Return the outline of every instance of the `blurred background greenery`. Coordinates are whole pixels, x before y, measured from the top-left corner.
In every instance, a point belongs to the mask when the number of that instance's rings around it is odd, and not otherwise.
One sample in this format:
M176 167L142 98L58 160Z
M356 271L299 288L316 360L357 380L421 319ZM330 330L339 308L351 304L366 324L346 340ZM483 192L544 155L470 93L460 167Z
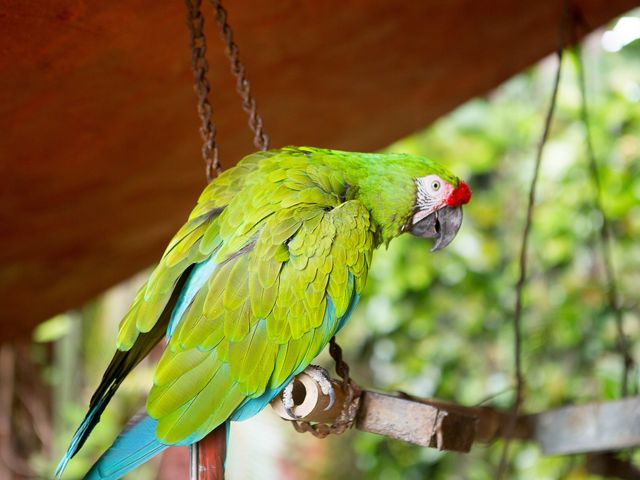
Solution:
M508 408L513 400L513 311L518 252L534 158L550 94L556 61L552 56L482 98L473 100L426 129L390 146L388 150L415 153L438 159L467 181L475 193L458 237L449 248L432 255L425 240L404 236L376 254L364 299L339 339L356 380L367 388L390 392L398 390L474 406L488 399L490 405ZM617 347L615 323L607 302L597 236L603 219L594 208L594 190L588 173L584 128L579 119L580 98L575 69L569 58L565 58L556 116L544 156L530 246L530 277L524 292L523 359L527 386L524 410L534 412L557 406L618 398L620 392L622 363ZM502 445L476 446L469 455L443 453L355 431L322 441L297 434L268 409L255 419L232 427L228 479L300 478L309 479L494 479ZM592 131L596 154L601 166L604 206L615 237L613 250L626 329L635 358L640 358L640 308L637 291L640 279L640 41L615 43L615 23L585 40L584 49ZM19 452L13 466L48 478L85 411L88 400L112 354L117 325L146 274L141 274L77 311L51 319L36 330L30 347L0 352L32 366L34 388L53 404L53 413L37 405L16 410L35 431L24 431L25 445L34 436L33 446ZM149 359L124 384L92 436L68 469L68 478L78 478L110 443L127 419L141 407L150 384L153 362ZM544 457L534 444L512 444L510 479L588 479L581 456ZM156 478L162 462L158 459L129 476L137 479ZM632 392L637 393L638 369L631 379ZM640 12L626 16L640 23Z

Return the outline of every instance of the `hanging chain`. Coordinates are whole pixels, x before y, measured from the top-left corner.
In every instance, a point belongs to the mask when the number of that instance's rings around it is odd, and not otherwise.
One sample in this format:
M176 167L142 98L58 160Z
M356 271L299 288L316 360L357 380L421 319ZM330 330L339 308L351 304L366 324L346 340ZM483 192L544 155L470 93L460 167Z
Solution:
M292 424L295 430L300 433L308 432L318 438L324 438L330 434L340 434L352 427L356 419L359 408L362 391L356 383L349 377L349 367L342 357L342 350L335 340L333 336L330 342L330 353L335 362L336 373L342 378L342 387L345 394L342 410L334 423L330 425L322 423L312 424L310 422L294 420Z
M187 24L189 31L192 54L192 69L194 77L194 89L198 97L198 111L201 122L200 132L203 140L202 153L205 163L206 178L209 182L222 171L219 156L219 151L216 141L216 127L212 120L213 109L208 99L211 87L207 77L208 69L206 38L204 32L204 18L200 12L202 0L185 0L187 11ZM216 18L225 46L225 52L230 62L231 71L236 79L236 89L242 100L242 108L248 115L248 124L254 135L254 145L261 150L267 150L269 146L269 140L263 129L263 121L257 110L257 104L251 93L251 86L246 77L245 68L239 57L239 49L233 38L233 33L228 21L228 15L220 0L209 0L215 10Z
M610 223L603 207L601 181L598 164L595 153L591 136L584 67L579 47L575 47L573 53L578 75L579 88L581 96L580 115L585 131L586 150L591 178L594 190L594 201L596 210L600 213L602 220L600 231L600 242L601 255L604 268L605 280L607 287L607 298L609 309L613 312L616 325L618 350L622 358L623 366L621 392L622 396L628 396L628 388L629 378L635 365L634 359L630 352L628 342L624 330L623 312L621 307L615 271L612 258L612 240Z
M205 174L208 182L221 173L221 168L218 148L216 142L216 128L212 121L213 110L208 98L210 91L210 84L207 78L208 68L208 63L206 59L206 39L204 33L204 18L200 12L201 0L185 0L187 11L187 24L189 31L192 54L192 69L194 77L194 89L198 97L198 111L201 122L200 131L203 140L202 153L205 163Z
M233 38L233 33L228 23L228 16L227 12L222 5L220 0L209 0L215 10L217 23L218 23L225 46L225 52L230 62L231 71L236 79L236 89L242 100L242 104L243 110L249 115L248 124L254 135L254 145L261 150L267 150L269 147L269 139L263 130L263 121L257 110L257 104L251 93L251 87L249 82L246 77L245 68L239 58L239 49Z
M529 235L533 222L533 213L535 204L536 190L543 153L548 138L555 109L561 76L563 52L565 44L565 33L567 26L567 3L565 0L565 6L561 21L559 45L557 51L557 65L550 102L546 115L542 134L538 144L534 165L533 175L530 183L525 223L522 235L519 260L519 276L515 286L515 301L513 322L514 326L514 352L516 396L504 434L505 439L496 476L497 480L503 479L506 472L510 442L516 427L518 416L524 399L525 381L522 368L522 301L523 291L527 278L527 263Z

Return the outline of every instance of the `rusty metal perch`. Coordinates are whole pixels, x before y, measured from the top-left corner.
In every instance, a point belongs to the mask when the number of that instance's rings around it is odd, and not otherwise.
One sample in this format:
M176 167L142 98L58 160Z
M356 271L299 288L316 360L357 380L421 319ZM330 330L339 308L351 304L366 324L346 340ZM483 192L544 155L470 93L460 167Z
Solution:
M418 398L404 394L396 396L364 390L355 425L359 430L401 440L425 447L457 452L469 452L474 442L488 443L501 438L506 438L509 413L490 407L467 407L435 400ZM605 452L640 446L640 396L613 401L565 407L534 414L520 415L511 438L536 442L546 455ZM303 372L294 379L293 401L295 406L290 411L303 421L330 423L336 419L340 412L344 395L341 382L331 380L337 397L333 407L325 411L330 402L329 394L324 394L316 381ZM278 415L287 420L294 420L285 410L282 397L278 396L271 404ZM591 454L589 464L597 464L601 470L604 462L593 461L600 456ZM624 469L638 473L632 465L626 464ZM618 478L631 478L635 477L618 476Z

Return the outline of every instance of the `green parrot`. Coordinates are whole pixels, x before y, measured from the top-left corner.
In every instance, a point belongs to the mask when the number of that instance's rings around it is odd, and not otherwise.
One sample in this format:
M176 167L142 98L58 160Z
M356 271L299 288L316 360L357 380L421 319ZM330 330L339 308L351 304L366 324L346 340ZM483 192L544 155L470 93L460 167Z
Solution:
M465 183L431 160L414 155L356 153L307 147L287 147L249 155L207 185L187 221L170 242L160 262L138 294L119 327L116 352L90 402L89 411L76 432L55 474L59 479L69 461L82 446L125 376L165 337L168 342L154 373L153 384L146 402L146 413L125 430L86 475L87 479L117 479L171 445L193 445L221 424L254 416L288 385L293 377L304 370L346 323L364 288L374 249L405 232L435 239L434 251L449 245L462 223L462 205L470 201L471 191Z

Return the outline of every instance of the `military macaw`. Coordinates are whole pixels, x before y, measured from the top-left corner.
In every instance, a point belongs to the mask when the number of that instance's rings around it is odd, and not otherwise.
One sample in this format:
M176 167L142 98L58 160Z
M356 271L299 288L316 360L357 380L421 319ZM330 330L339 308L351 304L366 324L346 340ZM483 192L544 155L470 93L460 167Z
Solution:
M168 343L156 368L144 415L123 432L86 475L86 479L116 479L172 445L191 445L220 425L254 416L282 391L294 376L304 370L345 324L363 291L374 249L405 232L436 239L433 252L451 243L462 223L462 205L470 201L470 187L435 162L415 155L356 153L306 147L289 147L251 154L207 185L188 219L169 244L161 260L135 298L119 327L117 350L91 400L88 410L56 472L56 479L84 443L125 376L165 337Z

